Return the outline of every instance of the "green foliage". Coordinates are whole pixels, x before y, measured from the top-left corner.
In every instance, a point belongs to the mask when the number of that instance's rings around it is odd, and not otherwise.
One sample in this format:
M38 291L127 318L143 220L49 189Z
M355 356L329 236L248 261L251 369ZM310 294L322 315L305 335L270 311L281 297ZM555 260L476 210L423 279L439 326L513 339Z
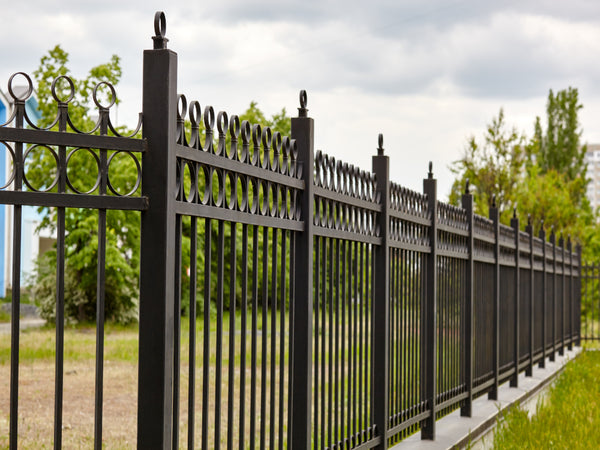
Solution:
M544 135L539 122L539 116L536 120L535 133L533 142L539 146L538 150L539 164L544 173L553 170L565 175L566 179L570 181L580 177L585 177L586 167L584 159L588 147L580 143L582 134L577 113L584 107L579 102L577 88L570 88L560 91L555 96L551 89L549 93L546 112L547 116L547 127Z
M583 107L579 102L577 89L569 88L555 94L550 90L547 107L547 125L544 131L539 117L535 120L533 137L529 138L513 129L507 130L502 109L488 127L482 143L471 137L468 142L463 158L453 163L451 169L456 176L450 195L450 203L459 204L466 180L470 180L475 199L475 212L486 217L494 194L501 212L500 221L508 225L515 209L524 227L530 216L536 230L543 225L549 233L551 226L563 237L571 236L573 241L583 243L585 258L596 258L600 253L600 239L598 235L598 226L586 195L587 186L585 158L586 146L581 144L581 132L577 113Z
M496 196L496 203L502 212L502 221L509 221L516 203L518 189L522 180L521 171L525 162L525 153L524 149L525 137L517 132L515 128L507 131L503 110L500 109L498 116L493 118L487 129L483 142L479 143L473 136L469 138L463 158L453 163L450 169L456 176L450 195L450 202L459 205L467 179L470 181L471 190L474 195L475 205L475 212L486 217L494 195Z
M506 416L500 419L500 430L494 435L494 449L531 449L554 448L585 449L600 448L600 435L598 431L600 424L600 353L590 351L584 353L575 360L568 363L564 371L551 389L547 401L537 408L536 414L531 417L524 411L518 408L511 409Z
M96 289L98 249L98 211L81 208L67 208L65 214L66 237L65 242L66 265L65 270L65 318L71 321L88 321L95 319L97 294ZM140 233L138 212L126 211L108 211L107 216L106 243L106 291L105 312L107 319L119 322L134 320L138 294L139 247ZM107 82L116 86L121 78L120 58L114 54L109 62L92 68L87 76L79 80L73 77L67 67L68 54L57 45L41 58L39 68L34 72L41 118L38 125L46 128L53 123L57 113L57 106L51 92L52 83L59 76L68 76L73 80L74 97L69 103L69 116L74 126L81 130L92 130L96 119L92 116L96 110L91 108L93 90L98 83ZM55 320L56 288L56 250L39 257L32 281L32 289L42 317L51 321ZM93 149L89 151L82 149L71 154L66 174L73 187L82 192L97 193L98 168ZM38 147L26 159L26 172L29 183L36 189L44 190L52 186L57 175L56 158L48 148ZM121 153L113 158L109 171L109 180L116 191L122 194L129 192L135 184L137 177L137 167L131 156ZM56 231L57 212L55 208L40 208L43 217L40 227ZM69 86L64 80L57 84L57 95L64 100L69 94ZM98 100L103 104L109 104L105 90L98 89ZM68 148L67 156L76 149ZM57 192L56 185L50 191ZM123 127L118 131L127 132ZM107 152L109 157L115 152Z

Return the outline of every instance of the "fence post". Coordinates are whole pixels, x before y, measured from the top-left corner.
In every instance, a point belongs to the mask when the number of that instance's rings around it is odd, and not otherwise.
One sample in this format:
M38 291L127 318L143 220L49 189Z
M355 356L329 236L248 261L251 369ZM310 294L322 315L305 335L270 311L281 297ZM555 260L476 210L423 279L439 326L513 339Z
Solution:
M142 195L150 199L148 209L141 213L140 309L139 328L138 428L137 433L137 447L145 449L170 448L172 444L173 370L175 275L175 220L174 205L176 186L176 160L175 156L177 103L177 54L166 47L165 31L166 27L164 13L158 12L155 17L154 50L144 50L143 81L143 136L147 143L147 149L142 155Z
M511 222L511 226L514 232L515 258L514 292L515 305L514 312L514 366L515 370L513 375L510 380L510 387L518 387L519 367L519 346L520 332L519 334L520 320L520 234L519 236L520 229L519 220L516 214L516 208L515 208Z
M426 294L422 340L423 361L425 377L423 385L424 391L422 397L429 408L430 416L424 421L421 431L422 439L434 440L435 436L436 406L437 350L437 269L437 180L433 178L432 165L430 161L428 178L423 180L424 193L427 195L428 209L430 211L431 225L429 232L431 250L427 261L426 278Z
M570 236L568 238L567 247L569 255L570 278L569 285L570 292L569 295L569 334L568 351L572 350L573 345L574 325L574 299L573 266L573 261L572 242Z
M462 197L462 208L466 211L469 230L468 242L469 254L467 262L466 281L466 297L465 302L466 308L464 314L465 320L463 330L463 338L462 340L464 347L462 354L464 355L464 362L463 366L465 385L467 396L461 408L461 416L472 417L473 385L473 345L474 281L474 246L473 227L474 217L473 196L469 190L469 182L467 181L464 194Z
M530 266L529 275L530 282L529 297L529 325L528 329L529 335L529 362L526 369L526 376L532 376L533 372L534 334L534 267L533 244L533 229L531 216L528 216L528 224L525 231L528 233L529 241L529 262Z
M561 322L561 328L560 345L558 351L559 355L562 356L564 355L565 340L565 296L566 289L565 264L565 245L564 238L562 235L559 240L559 245L562 256L562 276L562 290L560 294L562 307L561 309L562 313L560 318Z
M582 257L581 259L582 248L580 244L577 244L576 247L578 267L578 274L575 292L576 292L577 305L576 312L576 346L581 346L581 300L582 272Z
M311 422L312 364L312 340L313 326L312 322L313 302L313 223L314 200L313 187L314 165L314 120L308 116L306 91L302 90L300 94L300 108L298 108L298 117L291 119L291 138L296 141L298 152L298 165L304 185L304 189L300 196L299 205L304 226L303 231L298 233L296 239L295 287L295 299L293 307L294 320L293 329L293 386L291 434L295 449L309 449L311 445Z
M542 358L539 364L539 368L545 368L546 350L547 345L546 342L547 328L546 324L547 306L547 296L546 253L546 233L544 227L543 220L541 226L539 233L539 237L543 242L543 248L542 291L542 315L541 319L542 333Z
M389 417L388 407L389 367L389 276L390 269L389 246L389 204L390 200L389 169L389 157L384 155L383 142L383 135L379 133L377 155L372 157L372 168L376 178L376 194L379 198L382 209L378 222L381 240L381 245L375 247L374 314L374 327L373 370L374 422L377 428L377 433L381 438L381 443L375 448L382 449L387 449L387 433Z
M550 242L552 245L552 258L553 262L552 279L552 292L553 290L552 299L552 332L551 330L552 347L549 359L551 362L555 362L556 350L556 313L557 291L556 284L557 286L556 263L556 237L553 225L551 231L550 238Z
M493 284L494 288L493 331L493 347L492 351L493 363L493 374L494 384L488 395L488 399L493 400L498 400L499 375L500 365L499 359L500 353L500 344L500 326L499 322L500 318L500 260L499 231L499 212L496 204L496 200L494 195L491 207L489 209L489 218L493 221L494 231L494 257L495 261L494 268L494 277Z

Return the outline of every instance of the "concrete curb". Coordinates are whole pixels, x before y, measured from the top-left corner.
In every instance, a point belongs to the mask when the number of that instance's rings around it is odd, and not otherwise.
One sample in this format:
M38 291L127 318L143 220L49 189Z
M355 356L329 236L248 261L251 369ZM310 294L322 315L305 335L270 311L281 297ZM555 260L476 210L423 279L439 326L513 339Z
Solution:
M486 448L491 442L499 415L504 413L517 403L523 408L534 412L538 399L549 387L562 370L567 362L576 357L582 350L579 346L570 351L565 351L564 357L557 355L554 362L546 361L546 366L543 370L534 365L533 376L527 378L524 373L519 374L519 388L511 388L507 382L500 386L497 401L487 399L485 395L473 401L473 417L460 417L460 410L457 410L437 421L436 426L436 441L421 440L419 432L391 448L395 450L413 449L436 450L459 448L463 448L470 444L472 449Z

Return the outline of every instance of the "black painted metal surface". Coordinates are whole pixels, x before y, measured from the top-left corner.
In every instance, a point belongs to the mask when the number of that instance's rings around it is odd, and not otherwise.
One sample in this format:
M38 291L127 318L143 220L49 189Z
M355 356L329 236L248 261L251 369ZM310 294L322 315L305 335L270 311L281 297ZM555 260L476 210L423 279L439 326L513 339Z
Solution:
M10 407L10 449L18 448L19 362L19 323L22 205L57 207L57 306L54 446L61 448L64 382L64 285L65 213L71 208L88 208L98 213L98 249L94 447L101 448L103 426L104 318L107 210L141 210L140 324L137 446L144 448L385 448L420 430L424 439L435 439L435 420L457 408L470 417L473 398L487 393L493 399L500 383L509 380L516 387L519 372L533 373L533 365L583 340L600 336L599 267L581 265L581 251L551 232L548 242L543 227L535 238L533 223L520 232L518 217L508 227L499 223L499 210L492 204L489 219L473 214L473 196L467 187L461 208L439 201L431 166L421 194L392 183L381 134L371 173L314 150L314 121L308 115L306 92L301 91L298 117L292 119L291 137L199 104L177 93L177 55L167 48L165 16L159 12L156 16L152 50L144 51L143 138L118 136L108 114L116 96L113 86L101 83L112 95L112 104L103 106L94 98L99 114L98 124L85 134L74 127L67 111L74 92L70 79L61 77L69 92L63 100L53 86L58 115L49 130L38 130L25 113L24 103L33 90L30 78L22 73L28 87L25 97L14 96L11 77L8 90L16 107L7 123L0 127L0 139L14 163L9 183L0 190L0 202L14 207ZM42 147L56 160L56 176L47 182L47 192L36 191L27 179L27 154ZM88 151L99 169L96 184L88 193L77 190L67 166L76 151ZM110 163L119 152L132 156L138 170L132 192L122 195L110 182ZM188 335L182 333L182 313L190 315ZM182 355L184 340L188 343L188 355Z

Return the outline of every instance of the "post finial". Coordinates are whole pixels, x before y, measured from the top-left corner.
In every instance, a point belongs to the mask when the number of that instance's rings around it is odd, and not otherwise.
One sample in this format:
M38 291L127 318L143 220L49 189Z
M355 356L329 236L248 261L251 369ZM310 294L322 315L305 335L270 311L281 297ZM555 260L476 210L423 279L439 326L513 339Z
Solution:
M378 138L378 145L377 152L378 156L382 156L384 155L383 140L383 134L381 133L379 133Z
M532 224L532 219L531 214L528 214L528 226L531 226Z
M165 36L166 34L166 19L165 15L163 11L158 11L155 13L154 22L155 36L152 37L154 44L154 49L166 49L168 40Z
M495 193L494 195L493 193L492 198L491 207L493 208L497 208L496 197Z
M517 209L516 205L513 209L513 218L516 219L517 219Z
M308 110L306 106L307 106L307 94L306 90L301 90L299 94L300 109L299 107L298 109L299 117L307 117Z
M470 180L471 179L467 178L465 184L465 188L464 193L465 195L469 195L470 193Z
M431 160L429 163L429 168L428 177L429 179L433 179L433 164Z

